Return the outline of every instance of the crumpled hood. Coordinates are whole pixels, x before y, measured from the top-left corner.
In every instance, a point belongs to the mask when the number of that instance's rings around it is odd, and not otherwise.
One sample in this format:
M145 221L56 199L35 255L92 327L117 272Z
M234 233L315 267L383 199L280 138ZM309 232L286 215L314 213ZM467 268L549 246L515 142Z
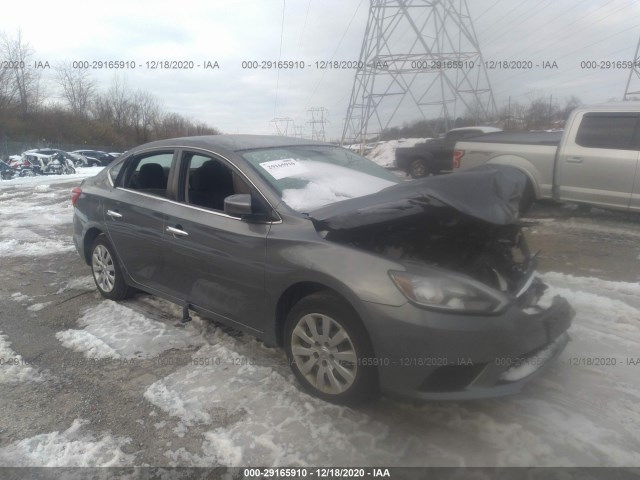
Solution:
M527 181L526 175L514 167L499 165L484 165L456 173L422 178L397 184L372 194L331 204L309 212L309 216L320 230L341 230L382 223L410 216L423 214L435 208L451 207L466 215L497 225L505 225L514 223L518 220L519 202Z

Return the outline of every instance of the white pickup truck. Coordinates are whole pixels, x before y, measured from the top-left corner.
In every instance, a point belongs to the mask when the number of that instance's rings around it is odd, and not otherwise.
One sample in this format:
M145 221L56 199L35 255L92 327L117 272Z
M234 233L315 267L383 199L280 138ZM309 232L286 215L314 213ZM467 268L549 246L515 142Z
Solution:
M576 108L571 114L562 133L548 132L513 132L491 133L456 143L453 156L454 171L488 163L511 165L523 171L530 180L521 203L524 210L536 199L546 198L618 209L640 211L640 102L623 102Z

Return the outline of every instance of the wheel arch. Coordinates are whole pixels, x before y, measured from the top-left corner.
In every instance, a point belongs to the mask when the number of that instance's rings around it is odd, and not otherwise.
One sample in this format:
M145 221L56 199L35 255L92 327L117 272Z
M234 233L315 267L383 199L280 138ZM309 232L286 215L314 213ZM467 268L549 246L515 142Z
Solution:
M102 230L96 227L92 227L88 229L83 238L83 247L84 259L87 265L91 265L91 247L97 237L102 234L106 234Z
M353 311L356 316L356 320L361 324L367 335L369 344L373 346L370 335L366 327L366 324L361 313L349 296L340 291L325 284L315 281L299 281L287 287L281 294L276 302L275 317L275 341L278 346L284 347L284 333L286 320L289 313L295 304L303 298L318 292L323 291L329 292L335 295L344 301Z
M500 155L489 160L486 164L494 164L510 166L519 169L527 178L532 189L536 201L542 197L539 183L543 177L542 173L528 160L518 156L512 155Z

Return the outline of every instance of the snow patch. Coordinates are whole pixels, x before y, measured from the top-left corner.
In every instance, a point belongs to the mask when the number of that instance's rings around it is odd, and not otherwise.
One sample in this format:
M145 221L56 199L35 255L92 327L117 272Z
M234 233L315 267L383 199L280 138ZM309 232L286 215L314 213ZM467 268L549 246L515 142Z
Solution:
M17 302L22 302L29 301L30 299L30 297L20 292L16 292L11 295L12 300L16 301Z
M26 363L22 356L18 354L10 348L11 343L8 341L8 337L0 332L0 385L5 384L12 384L26 382L39 382L45 379L37 370Z
M121 449L132 440L104 433L98 437L94 434L86 430L87 420L75 419L72 424L67 430L37 435L33 437L16 442L0 449L0 462L3 466L20 467L115 467L134 465L135 455L124 453Z
M205 341L191 324L179 330L172 324L150 319L126 306L112 301L103 301L98 305L85 310L83 315L78 321L78 325L84 330L67 330L56 334L57 338L68 348L82 353L89 358L151 358L166 350L173 349L184 349L194 346L201 346Z
M27 310L32 312L36 312L42 310L54 302L50 301L49 302L39 303L34 304L27 307Z
M6 240L0 240L0 256L12 257L25 256L42 256L65 252L73 251L74 247L70 239L61 239L55 240L43 240L37 243L20 242L14 239Z
M117 359L121 358L120 354L114 349L100 339L85 330L67 330L56 333L56 337L64 347L77 352L82 352L85 357L92 359L99 359L110 358Z
M18 177L0 182L0 189L4 189L13 188L17 186L32 186L36 187L41 186L48 186L55 184L64 183L89 177L94 176L100 172L104 167L81 167L76 169L76 174L66 175L42 175L30 177Z
M91 291L95 290L95 283L93 277L90 275L81 277L75 278L66 283L66 284L55 293L59 294L69 290L74 290Z
M217 364L184 367L150 386L144 394L146 399L172 416L178 417L183 425L211 425L216 427L206 433L200 456L182 450L164 453L175 464L198 466L219 463L229 466L252 465L367 465L402 464L410 443L421 444L410 435L389 432L389 427L367 415L351 409L330 404L309 396L298 389L291 374L283 375L272 366L252 365L252 359L234 350L247 347L228 337L220 336L217 344L203 347L194 355L195 359L202 358L217 359ZM282 354L280 362L287 361Z
M392 140L378 144L366 157L381 166L386 168L395 167L395 152L396 148L409 148L414 146L419 143L423 143L432 138L410 138L406 139Z

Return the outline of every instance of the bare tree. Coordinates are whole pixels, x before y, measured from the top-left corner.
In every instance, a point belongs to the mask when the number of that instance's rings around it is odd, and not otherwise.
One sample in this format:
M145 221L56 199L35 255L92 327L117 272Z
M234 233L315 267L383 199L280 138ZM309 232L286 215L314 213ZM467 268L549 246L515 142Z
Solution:
M130 117L132 105L132 96L130 91L126 85L125 80L116 75L115 75L111 86L107 92L106 96L106 100L112 112L112 121L116 131L123 132L128 123Z
M17 36L12 38L3 33L0 37L0 49L4 58L11 67L9 70L10 81L13 92L19 103L20 112L24 115L37 108L41 100L40 77L40 71L29 67L34 52L30 45L22 40L21 31L18 30Z
M137 142L144 143L148 141L153 129L161 115L160 103L156 97L150 93L143 90L137 90L133 96L131 102L130 117L131 115L131 123L135 132Z
M14 98L14 90L12 84L11 72L9 68L0 68L0 116L4 113L11 104ZM8 62L6 55L5 49L0 47L0 62Z
M95 92L95 82L90 76L88 69L78 68L73 68L69 62L59 64L56 68L56 73L57 81L61 88L65 100L72 113L76 116L81 117L86 117L91 106L91 102Z

